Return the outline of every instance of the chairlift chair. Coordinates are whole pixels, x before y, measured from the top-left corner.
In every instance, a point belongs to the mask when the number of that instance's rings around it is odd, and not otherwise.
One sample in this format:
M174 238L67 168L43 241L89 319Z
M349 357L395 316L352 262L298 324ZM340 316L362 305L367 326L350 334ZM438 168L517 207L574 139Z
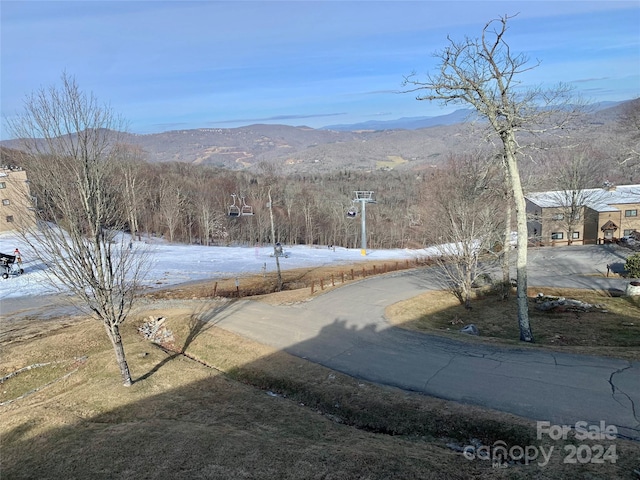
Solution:
M244 216L249 216L254 215L252 206L246 204L244 195L242 198L242 202L243 204L241 210L241 215Z
M228 216L233 217L237 217L241 215L241 211L240 207L236 204L236 194L231 194L231 195L233 199L233 204L228 207Z
M348 218L354 218L357 216L358 212L356 208L355 207L351 207L347 212L346 214Z

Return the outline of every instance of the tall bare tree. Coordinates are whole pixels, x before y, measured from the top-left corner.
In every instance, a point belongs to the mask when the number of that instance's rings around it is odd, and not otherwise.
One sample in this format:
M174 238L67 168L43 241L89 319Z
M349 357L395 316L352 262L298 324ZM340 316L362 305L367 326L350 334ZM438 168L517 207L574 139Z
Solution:
M503 203L502 207L504 216L503 227L502 247L498 252L500 260L502 277L501 286L501 295L503 300L507 300L510 296L512 287L511 282L510 268L511 256L512 230L513 197L507 169L503 169L502 183L500 191L503 197Z
M488 162L471 157L450 158L444 168L434 173L432 180L431 197L432 214L429 218L428 225L432 240L439 252L439 256L435 257L439 267L438 271L446 288L454 294L465 307L471 308L472 288L480 275L488 273L492 263L487 257L480 263L481 256L501 240L503 218L495 212L500 210L499 204L502 199L500 192L493 187L494 178L500 179Z
M128 316L138 287L145 271L146 259L144 252L135 250L120 232L126 224L126 216L118 202L120 185L116 177L119 165L117 132L122 130L124 123L107 107L99 105L94 96L81 92L74 79L64 74L61 86L42 89L28 96L24 103L24 112L8 122L12 133L23 141L23 148L26 153L25 162L34 190L39 199L37 213L39 220L37 227L22 232L24 239L31 247L36 258L47 265L52 285L56 287L61 284L74 294L78 305L102 322L112 343L124 386L131 385L132 381L120 332L120 326Z
M546 222L555 224L567 234L567 243L570 245L579 238L578 226L583 225L587 211L584 206L599 202L603 195L603 190L594 188L602 186L606 177L607 172L602 170L602 164L592 152L581 149L563 149L558 152L546 166L550 169L547 182L547 188L553 189L549 195L550 199L557 207L552 210L552 218L546 218Z
M518 320L521 341L533 342L529 319L527 291L527 221L525 200L519 172L518 158L523 152L517 133L524 130L536 134L559 126L561 119L556 117L562 109L544 108L562 103L562 107L567 105L570 91L568 87L561 85L552 90L533 89L525 90L520 88L520 76L538 65L528 66L528 58L522 54L514 54L505 39L508 21L513 18L505 15L486 24L479 39L468 38L460 42L448 38L449 45L435 55L440 60L439 71L422 81L417 79L415 74L405 77L404 84L412 92L426 90L427 94L418 94L417 100L441 101L445 104L464 104L473 107L481 119L488 123L491 138L497 136L501 145L503 162L512 191L515 208L518 238L518 250L516 259Z
M223 224L224 211L217 207L216 200L216 191L215 186L210 179L198 179L196 183L197 188L196 192L197 202L195 206L197 220L199 228L199 234L200 242L205 245L210 245L212 238L219 237Z
M143 154L140 148L127 145L120 145L119 155L122 186L121 193L123 206L125 209L128 221L129 230L132 236L136 237L140 240L139 224L143 205L146 198L147 188L145 178L140 174L143 164Z
M269 187L268 194L268 206L270 219L271 233L271 241L273 248L273 254L276 262L277 276L277 280L276 291L282 291L283 283L279 258L282 252L278 248L279 243L276 241L275 226L274 218L273 213L273 203L271 193L271 187Z
M186 217L185 213L185 209L187 202L187 197L186 193L183 189L181 179L174 177L169 178L164 178L162 182L159 194L159 214L162 220L162 225L165 229L169 241L174 242L177 230L181 227L188 227L183 223Z

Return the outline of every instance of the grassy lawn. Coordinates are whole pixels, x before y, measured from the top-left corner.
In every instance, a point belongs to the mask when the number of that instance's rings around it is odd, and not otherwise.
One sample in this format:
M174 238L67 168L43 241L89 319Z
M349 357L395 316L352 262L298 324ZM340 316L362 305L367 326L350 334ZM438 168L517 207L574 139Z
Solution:
M33 366L3 381L0 391L1 478L182 479L205 478L234 479L571 479L578 478L637 479L640 444L622 440L606 441L616 446L617 463L589 464L564 464L565 445L579 443L574 439L549 443L536 440L535 423L514 416L364 382L197 321L194 312L178 308L168 311L141 311L124 325L123 338L135 384L122 388L111 346L101 325L92 320L27 320L2 325L0 332L0 377ZM465 323L472 318L484 336L470 341L483 341L491 331L490 341L510 343L518 334L507 322L508 310L498 315L489 311L507 306L489 296L477 300L472 311L458 310L445 295L433 294L390 307L394 321L412 327L456 336L461 323L450 324L458 317ZM509 446L555 447L548 465L518 462L497 469L487 460L468 460L456 449L477 441L488 447L501 440ZM595 326L578 335L570 331L571 314L539 319L533 309L532 325L538 341L550 348L580 348L599 351L591 338ZM143 338L136 329L151 316L166 316L166 326L173 334L173 341L162 348ZM638 338L607 318L606 348L637 354ZM638 305L604 298L611 317L637 325ZM211 287L180 288L182 297L206 296ZM306 295L294 291L279 293L275 302L298 301Z
M577 353L608 355L635 360L640 360L640 297L612 297L606 292L549 288L536 288L529 291L530 321L536 346ZM474 337L469 341L482 341L520 346L515 294L504 302L496 295L479 293L473 302L471 310L465 309L450 293L442 291L432 291L386 308L386 315L391 324L405 328L443 335L468 338L468 335L459 333L460 328L473 322L480 330L480 337ZM541 311L535 308L537 293L577 300L601 307L588 312L568 311Z

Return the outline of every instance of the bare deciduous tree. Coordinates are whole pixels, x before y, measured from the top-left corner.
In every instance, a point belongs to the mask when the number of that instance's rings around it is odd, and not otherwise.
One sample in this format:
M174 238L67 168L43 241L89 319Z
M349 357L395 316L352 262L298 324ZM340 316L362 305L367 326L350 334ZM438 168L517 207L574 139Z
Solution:
M488 273L492 263L486 259L480 264L480 258L483 253L491 250L494 245L500 241L503 229L502 225L503 217L495 214L500 208L501 195L492 186L493 178L499 178L487 162L469 157L450 159L445 168L435 173L432 179L431 197L432 214L429 218L428 224L432 239L439 253L436 259L444 284L466 308L471 308L472 288L479 276Z
M449 38L449 45L436 55L440 62L438 74L428 76L424 81L417 80L415 73L405 78L404 85L410 87L408 92L427 90L426 94L417 96L418 100L440 101L446 104L466 104L474 108L480 117L489 124L490 137L498 137L501 147L504 166L512 190L515 207L518 238L518 249L516 258L518 320L521 341L533 342L529 320L527 290L527 221L525 200L519 172L518 157L522 152L517 133L524 130L535 135L559 127L566 119L562 108L544 108L548 106L567 106L570 89L561 85L552 90L530 89L520 89L520 75L538 66L528 66L528 58L521 54L514 54L505 40L509 15L488 22L483 28L481 38L458 42Z
M186 205L187 194L183 190L182 183L179 178L174 177L170 179L163 179L160 189L159 196L159 214L162 220L162 224L166 231L170 242L173 242L177 231L180 227L184 227L184 209Z
M571 149L558 152L556 157L548 164L549 172L547 186L554 189L550 196L557 206L552 212L553 218L547 219L549 223L554 223L567 233L567 243L570 245L579 238L578 226L584 223L587 212L584 206L597 202L603 194L601 190L594 190L593 187L598 187L603 184L602 171L602 165L598 158L588 151Z
M273 202L271 194L271 188L269 188L268 193L268 206L270 218L271 234L271 241L273 248L273 254L276 262L277 276L277 280L276 291L281 291L283 284L280 263L279 258L281 253L278 249L278 243L276 242L275 225L273 213Z
M220 236L220 231L223 225L222 220L225 214L217 206L215 201L216 191L211 181L203 180L198 180L197 184L197 203L195 207L198 221L200 242L205 245L210 245L212 238Z
M120 326L128 316L138 287L145 271L146 257L143 251L137 251L119 232L126 225L118 200L120 186L116 178L119 166L116 132L122 130L123 123L106 107L99 105L95 98L80 91L74 79L65 74L62 78L62 86L39 90L25 99L24 112L8 122L12 133L23 141L23 148L26 153L25 163L35 192L41 201L37 204L38 226L22 232L24 240L30 245L36 258L47 265L53 287L61 285L73 293L78 305L102 322L112 343L124 385L131 385L132 381L120 333Z
M513 197L507 170L503 168L502 184L499 189L503 197L503 203L502 207L504 216L503 227L502 247L499 252L501 267L502 278L501 285L501 290L502 300L507 300L510 296L512 287L511 282L510 268L511 254L512 232Z
M138 241L140 238L139 225L145 198L147 190L146 181L139 173L142 169L143 155L139 147L133 147L126 145L120 145L119 157L122 186L121 194L123 207L128 220L129 230L132 236L137 236Z

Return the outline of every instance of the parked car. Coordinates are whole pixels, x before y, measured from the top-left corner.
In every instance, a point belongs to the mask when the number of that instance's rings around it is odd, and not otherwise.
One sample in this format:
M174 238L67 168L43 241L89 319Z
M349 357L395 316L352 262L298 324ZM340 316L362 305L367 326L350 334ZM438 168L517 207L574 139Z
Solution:
M635 231L630 234L624 236L620 238L620 243L624 244L628 246L632 247L640 245L640 232Z

